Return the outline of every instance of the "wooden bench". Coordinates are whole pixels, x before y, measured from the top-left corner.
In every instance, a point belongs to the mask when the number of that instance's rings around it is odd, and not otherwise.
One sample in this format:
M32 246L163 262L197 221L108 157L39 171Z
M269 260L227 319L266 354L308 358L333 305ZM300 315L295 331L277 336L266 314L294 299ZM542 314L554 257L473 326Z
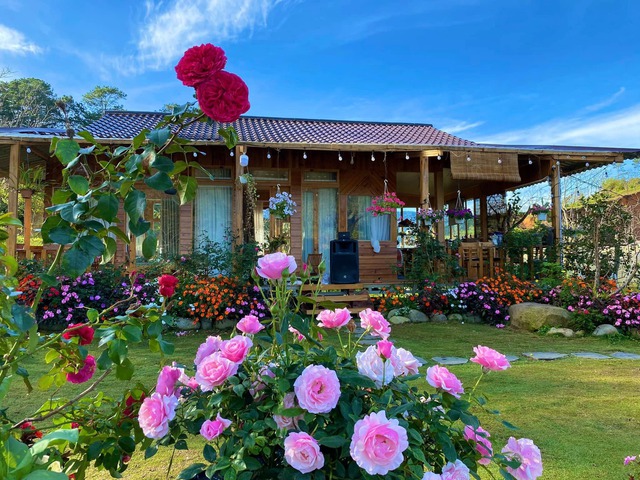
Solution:
M301 287L301 292L307 295L314 292L318 292L316 299L317 303L330 302L337 304L336 306L345 305L351 313L357 313L370 307L357 307L352 304L359 302L370 302L370 296L363 283L357 283L355 284L306 284ZM310 314L322 310L324 307L317 305L314 310L314 307L303 308L303 313Z

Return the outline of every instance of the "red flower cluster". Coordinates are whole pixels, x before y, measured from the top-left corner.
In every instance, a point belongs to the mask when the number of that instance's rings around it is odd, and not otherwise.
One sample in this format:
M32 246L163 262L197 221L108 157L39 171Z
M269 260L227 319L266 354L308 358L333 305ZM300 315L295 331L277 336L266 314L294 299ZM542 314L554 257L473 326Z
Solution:
M32 422L26 422L19 426L23 432L21 436L21 442L27 445L33 445L35 440L43 437L42 431L38 430Z
M184 85L196 88L196 97L203 112L210 118L219 122L232 122L238 119L240 115L249 110L248 88L244 81L237 75L222 70L226 64L226 57L224 51L220 48L211 44L205 44L198 46L194 46L187 50L182 58L175 67L178 79L182 81Z
M63 334L62 337L65 339L70 340L75 337L79 337L79 345L87 345L91 344L95 334L94 330L91 326L80 324L70 324L68 328Z
M178 279L175 276L167 274L163 274L159 280L159 285L160 287L159 292L162 297L168 298L172 296L175 292L176 287L178 283Z

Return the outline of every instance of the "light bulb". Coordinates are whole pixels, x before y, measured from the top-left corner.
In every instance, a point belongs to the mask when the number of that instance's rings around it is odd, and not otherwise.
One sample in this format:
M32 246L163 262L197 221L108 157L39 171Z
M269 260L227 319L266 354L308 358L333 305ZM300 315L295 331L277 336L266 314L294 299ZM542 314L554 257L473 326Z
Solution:
M249 162L249 157L245 154L243 153L240 157L240 166L245 167L247 167Z
M338 156L338 160L341 162L343 159L341 154L339 151Z
M197 157L198 155L198 153L197 152L193 152L193 157Z
M267 151L267 155L266 157L267 159L271 159L271 157L270 150Z
M373 152L372 151L371 160L373 162L375 162L375 157Z
M233 157L234 155L234 151L232 150L230 150L230 156Z
M352 155L350 162L350 165L354 165L354 159Z
M588 163L590 162L586 162L585 165L587 167L589 167L590 164Z
M529 157L528 162L528 164L531 165L533 164L533 162Z
M441 160L442 159L441 155L438 155L437 158L437 160Z
M26 153L30 154L32 150L30 149L32 148L28 147L26 149Z
M408 160L410 159L410 157L408 153L408 151L405 155L405 159Z
M303 159L307 160L305 159L307 159L307 155L305 150L303 153Z
M502 159L500 158L498 158L498 164L502 164Z
M469 162L471 161L471 156L469 155L467 155L466 161Z

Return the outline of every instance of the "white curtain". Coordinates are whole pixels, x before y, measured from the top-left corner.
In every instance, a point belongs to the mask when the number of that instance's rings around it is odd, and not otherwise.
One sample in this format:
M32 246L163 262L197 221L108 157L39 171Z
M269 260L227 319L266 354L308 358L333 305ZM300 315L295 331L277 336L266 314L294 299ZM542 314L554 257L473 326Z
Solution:
M231 227L231 210L232 190L232 186L203 186L198 187L195 206L195 230L194 240L196 248L203 234L212 241L221 242L225 242L225 235Z
M371 196L348 196L348 229L353 239L364 240L370 239L371 223L372 216L371 213L366 211L366 208L371 206Z
M390 223L391 215L379 215L374 217L372 215L370 224L371 230L371 244L375 253L380 253L380 241L390 240Z
M310 253L314 253L313 231L314 213L314 198L315 192L307 190L303 192L302 217L303 228L302 231L302 258L303 262L307 262L307 255Z
M325 188L312 191L305 191L303 194L303 258L306 262L307 255L314 252L314 243L313 234L314 216L317 216L318 224L318 253L321 253L326 266L326 271L329 271L330 263L330 241L337 238L338 220L338 198L337 189L333 188ZM316 212L314 208L314 195L318 194L318 211Z

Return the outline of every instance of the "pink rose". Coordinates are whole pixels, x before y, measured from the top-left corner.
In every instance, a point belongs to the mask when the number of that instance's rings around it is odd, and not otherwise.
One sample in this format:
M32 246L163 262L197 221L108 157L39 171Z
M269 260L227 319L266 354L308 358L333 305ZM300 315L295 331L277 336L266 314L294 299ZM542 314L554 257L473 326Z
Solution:
M230 420L222 418L218 412L215 420L207 420L201 425L200 433L206 440L210 441L215 438L219 436L222 432L230 426L232 422Z
M356 352L356 363L359 373L366 376L375 382L376 386L379 388L390 383L394 377L394 369L392 361L384 361L378 353L377 348L373 346L369 346L364 352Z
M243 362L253 344L252 340L249 337L238 335L229 340L223 341L220 347L220 353L226 358L239 364Z
M510 437L506 446L502 449L502 453L510 460L517 460L522 464L516 469L506 466L506 470L518 480L534 480L542 475L543 469L540 450L531 440L525 438L517 440L513 437Z
M281 415L273 415L273 418L279 428L289 430L294 429L298 427L298 421L304 417L304 415L300 415L293 417L289 417ZM294 393L290 392L285 395L283 401L283 405L285 409L295 408L295 397Z
M83 383L91 379L95 373L96 365L95 357L91 355L87 355L81 368L73 373L67 373L66 377L68 382L72 383L77 384Z
M216 73L196 86L196 97L201 109L209 118L222 123L235 121L250 108L248 87L240 77L232 73L221 70Z
M221 385L231 376L236 375L239 364L223 356L221 352L215 352L202 360L196 369L195 379L200 386L202 391L211 391L215 387Z
M218 47L208 43L192 47L188 49L175 67L177 77L185 86L194 87L225 67L227 59L223 50Z
M167 435L169 428L169 423L175 416L175 409L178 404L178 400L174 395L166 396L156 392L149 397L145 398L140 407L138 415L139 424L145 436L149 438L159 439Z
M333 328L338 329L348 324L351 318L351 314L348 308L330 310L329 309L323 310L317 315L318 325L324 328Z
M502 354L488 347L483 346L479 346L472 348L477 355L469 360L480 365L487 370L496 371L505 370L511 366L505 355Z
M377 342L377 348L379 355L385 358L385 359L389 359L391 357L392 353L393 343L387 340L382 340Z
M419 368L422 364L415 358L411 352L403 348L393 349L391 359L394 369L395 376L407 375L411 374L411 375L419 373Z
M246 334L255 334L264 329L266 327L261 324L257 316L253 315L245 315L237 324L237 329Z
M464 391L462 384L458 378L445 367L436 365L427 369L426 380L431 386L449 393L458 398Z
M372 336L379 336L386 340L389 336L391 331L389 323L380 312L372 311L369 307L359 313L362 328L369 331Z
M214 336L208 336L205 343L201 344L198 349L196 355L194 363L197 367L203 359L211 354L220 350L220 347L223 341L220 336L212 337Z
M475 444L476 451L483 457L477 462L482 465L488 465L490 462L493 455L492 445L489 439L490 435L489 433L481 427L479 427L474 431L472 426L467 425L464 429L464 438L469 441L473 441Z
M406 430L402 427L396 419L387 419L384 410L376 413L372 413L357 421L354 427L354 432L350 446L350 455L360 468L364 469L369 475L384 475L400 466L404 460L403 453L408 447L408 439Z
M320 469L324 466L324 457L316 440L310 434L303 432L290 432L284 441L284 453L287 463L300 472L304 474L315 470Z
M196 381L194 377L191 377L186 374L183 369L180 369L182 373L181 374L179 380L179 382L191 389L194 390L198 388L199 386L198 382Z
M266 279L277 280L281 279L286 268L291 275L296 270L297 266L294 257L281 252L276 252L271 254L266 255L258 260L257 271L258 275Z
M443 469L441 476L442 480L470 480L470 475L468 467L460 460L456 460L455 463L448 462Z
M164 396L171 395L175 395L175 385L179 380L184 371L183 369L177 368L170 366L165 366L161 371L158 377L156 388L156 392Z
M294 391L299 404L304 409L311 413L327 413L336 407L341 394L339 381L335 371L319 365L308 365L294 383Z

